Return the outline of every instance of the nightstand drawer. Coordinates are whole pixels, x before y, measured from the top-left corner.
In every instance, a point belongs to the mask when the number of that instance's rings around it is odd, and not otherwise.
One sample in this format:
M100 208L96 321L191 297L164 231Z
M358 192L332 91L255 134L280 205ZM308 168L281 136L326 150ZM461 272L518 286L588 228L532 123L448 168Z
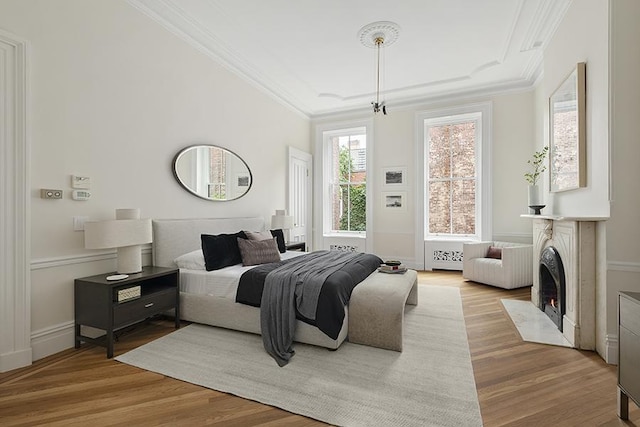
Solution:
M619 383L631 397L637 399L640 394L640 359L638 356L640 353L640 336L632 333L624 327L620 327L619 346Z
M176 304L176 289L174 288L162 292L158 292L132 301L129 301L118 304L113 307L113 319L114 327L118 327L139 321L156 314L174 308Z
M640 306L638 303L631 300L621 295L620 300L620 304L619 308L620 312L620 326L627 328L631 332L637 335L640 335Z

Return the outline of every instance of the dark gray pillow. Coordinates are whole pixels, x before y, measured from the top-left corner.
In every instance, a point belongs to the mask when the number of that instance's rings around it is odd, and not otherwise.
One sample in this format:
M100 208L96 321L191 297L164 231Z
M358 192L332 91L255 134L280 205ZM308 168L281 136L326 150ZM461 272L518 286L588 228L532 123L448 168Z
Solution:
M248 266L275 262L280 262L280 255L275 238L266 240L251 240L238 238L237 241L241 256L243 265Z
M279 252L282 253L286 252L286 248L283 231L282 229L277 229L273 230L270 230L271 233L276 239Z

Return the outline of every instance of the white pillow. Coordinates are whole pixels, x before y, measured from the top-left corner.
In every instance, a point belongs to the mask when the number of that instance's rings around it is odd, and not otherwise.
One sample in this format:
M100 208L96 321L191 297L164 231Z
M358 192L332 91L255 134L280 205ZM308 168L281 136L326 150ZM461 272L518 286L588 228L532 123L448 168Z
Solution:
M184 269L199 270L205 270L205 262L203 253L201 249L199 249L180 256L174 260L175 264L180 268Z

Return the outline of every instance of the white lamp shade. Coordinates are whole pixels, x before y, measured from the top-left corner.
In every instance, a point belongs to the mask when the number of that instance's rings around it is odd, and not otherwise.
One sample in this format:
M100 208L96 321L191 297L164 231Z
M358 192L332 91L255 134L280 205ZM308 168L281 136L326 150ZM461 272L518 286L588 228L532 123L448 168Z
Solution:
M141 246L139 245L152 242L152 228L150 219L119 219L113 220L90 222L85 222L85 247L89 249L98 249L117 248L117 272L123 274L137 273L142 271Z
M152 228L150 219L135 219L133 220L122 220L90 221L85 223L85 247L89 249L98 249L115 248L127 246L138 245L152 242Z
M293 222L293 217L285 215L272 215L271 220L271 229L280 229L287 230L293 228L294 223Z

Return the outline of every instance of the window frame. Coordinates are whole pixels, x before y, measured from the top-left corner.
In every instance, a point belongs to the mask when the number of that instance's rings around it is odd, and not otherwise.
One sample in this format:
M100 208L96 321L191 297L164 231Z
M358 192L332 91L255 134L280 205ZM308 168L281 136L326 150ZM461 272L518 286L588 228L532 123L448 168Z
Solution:
M415 219L416 223L415 253L418 264L424 264L425 242L434 240L451 242L487 240L492 239L492 195L491 168L492 136L492 102L488 101L417 112L415 116L416 158L417 183L417 198ZM452 116L459 116L473 113L481 113L481 136L480 146L476 151L476 157L477 165L476 174L478 178L476 190L476 232L474 236L427 235L428 225L428 219L425 214L428 202L425 185L426 181L425 154L425 120L445 119Z
M424 234L427 239L450 240L480 240L479 225L479 221L482 217L481 207L481 191L479 191L482 181L479 172L479 166L482 160L481 152L482 146L482 111L471 112L424 119L424 136L423 140L424 148L423 162L424 172L425 199L424 204L425 208ZM474 214L476 221L474 234L429 233L429 194L428 185L431 181L428 157L428 143L427 139L430 128L435 127L466 123L475 122L475 169L474 180L476 189L475 194L475 210ZM447 179L442 179L438 181L453 183L456 179L452 176ZM452 205L450 200L450 210Z
M333 164L334 160L330 140L335 137L340 137L360 135L365 135L366 141L365 156L366 154L365 169L367 173L365 182L366 186L366 221L368 229L370 222L370 185L369 178L370 162L369 135L367 126L348 126L328 129L321 131L321 135L323 159L322 193L323 219L323 223L322 232L324 237L339 236L366 237L366 230L362 231L342 230L334 230L332 220L333 216L332 207L332 194L331 187L336 184L332 180Z

